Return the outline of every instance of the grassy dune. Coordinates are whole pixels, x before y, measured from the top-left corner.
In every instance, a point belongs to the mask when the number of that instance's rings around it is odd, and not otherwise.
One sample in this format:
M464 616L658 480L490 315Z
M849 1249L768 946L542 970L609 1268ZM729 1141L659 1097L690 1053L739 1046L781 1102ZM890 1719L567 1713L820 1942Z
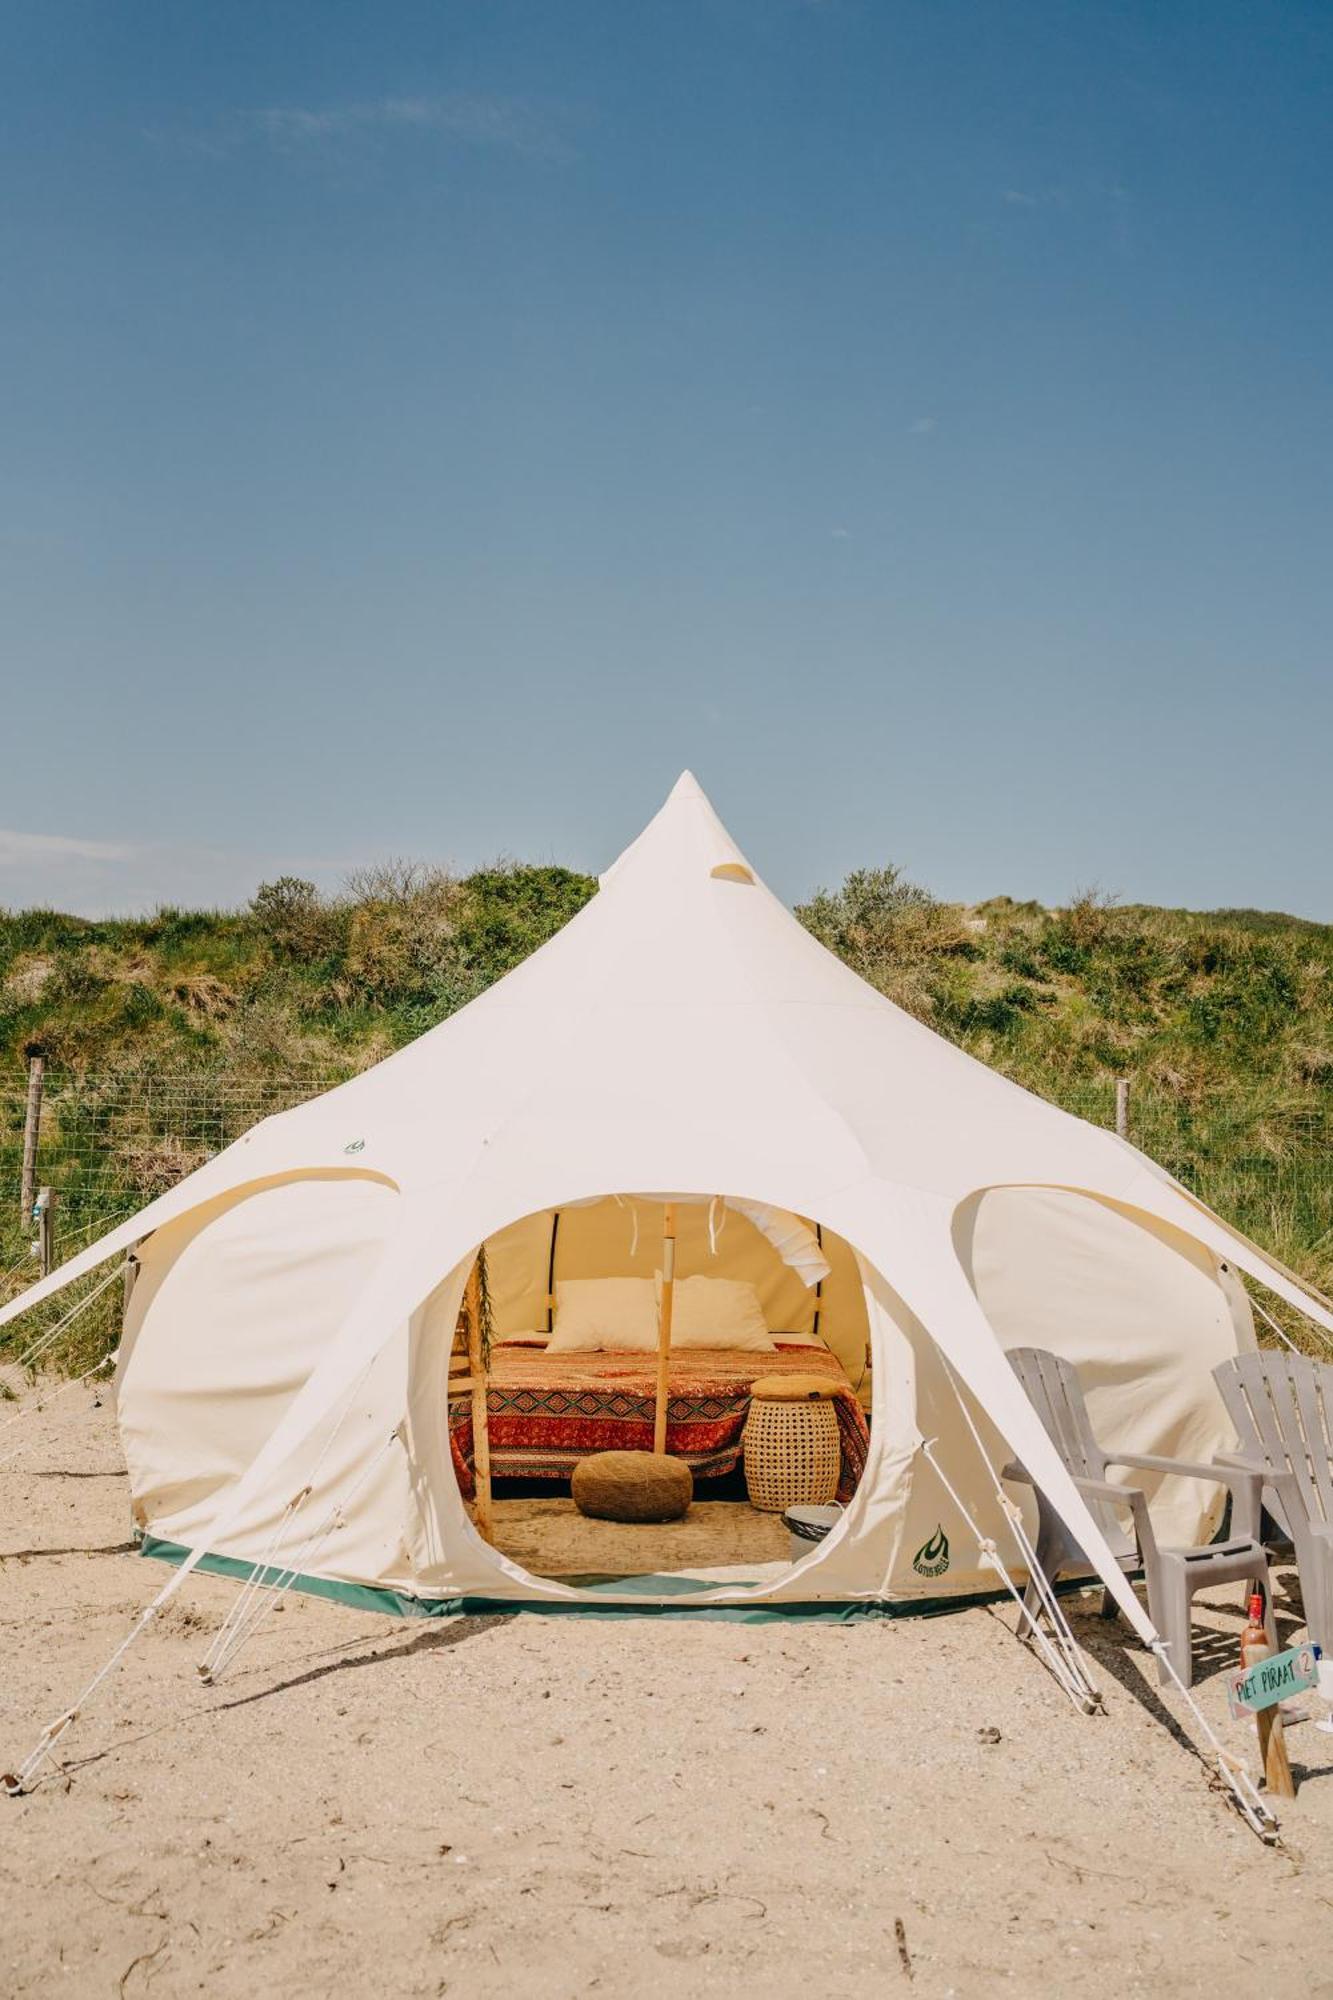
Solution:
M0 915L0 1187L15 1191L0 1210L0 1272L22 1253L16 1198L25 1049L40 1043L51 1070L39 1176L61 1189L65 1249L102 1220L168 1185L259 1117L370 1064L448 1016L556 931L595 891L592 879L560 867L501 863L464 877L403 863L363 872L332 897L290 877L264 886L244 912L161 911L146 919L92 921L40 909ZM802 923L882 992L984 1061L1079 1114L1110 1123L1116 1076L1131 1078L1132 1137L1227 1215L1318 1284L1333 1287L1333 927L1248 909L1202 913L1113 904L1089 894L1058 910L1001 896L973 907L943 904L887 868L858 872L797 910ZM91 1311L72 1359L92 1351L107 1332Z

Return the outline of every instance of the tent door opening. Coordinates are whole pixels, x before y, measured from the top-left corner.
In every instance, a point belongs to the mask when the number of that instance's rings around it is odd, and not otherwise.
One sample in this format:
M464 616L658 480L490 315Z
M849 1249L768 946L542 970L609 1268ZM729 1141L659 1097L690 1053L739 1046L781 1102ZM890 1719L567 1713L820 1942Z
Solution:
M670 1577L723 1586L773 1581L818 1548L818 1516L805 1519L799 1540L784 1519L786 1506L841 1508L854 1496L868 1453L871 1394L867 1317L859 1270L851 1248L814 1222L735 1197L618 1193L526 1216L481 1244L467 1282L449 1361L447 1422L452 1469L476 1529L503 1555L531 1574L580 1588ZM692 1491L687 1510L672 1520L609 1519L580 1510L571 1491L575 1467L604 1453L650 1454L689 1468Z

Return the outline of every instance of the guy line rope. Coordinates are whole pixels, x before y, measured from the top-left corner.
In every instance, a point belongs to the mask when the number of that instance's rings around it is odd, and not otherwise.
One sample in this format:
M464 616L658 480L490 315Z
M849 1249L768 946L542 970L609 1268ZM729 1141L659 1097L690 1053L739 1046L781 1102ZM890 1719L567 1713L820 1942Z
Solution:
M1155 1633L1149 1647L1185 1701L1210 1750L1216 1775L1248 1827L1268 1845L1278 1837L1278 1824L1243 1765L1227 1753L1190 1690L1175 1667L1165 1641ZM967 1407L951 1366L941 1357L956 1398L1007 1515L1014 1528L1043 1608L1053 1617L1060 1649L1092 1701L1082 1700L1086 1713L1105 1706L1088 1681L1081 1653L1050 1582L1040 1568L1018 1508L1007 1495ZM1020 1597L991 1540L983 1537L927 1444L923 1447L952 1498L976 1535L984 1558L1000 1574L1029 1626L1031 1638L1040 1642L1050 1664L1052 1658L1048 1641ZM1077 1703L1080 1698L1058 1667L1053 1667L1057 1678Z
M1291 1352L1297 1353L1301 1351L1273 1315L1268 1312L1259 1300L1250 1295L1250 1303L1254 1309ZM1307 1315L1303 1314L1305 1321L1328 1347L1333 1348L1333 1337L1321 1326Z
M4 1289L18 1274L30 1264L33 1253L30 1247L11 1268L0 1277L0 1290Z
M78 1387L115 1365L116 1357L114 1353L105 1356L78 1377L66 1381L49 1393L35 1399L0 1425L0 1433L34 1411L41 1412L48 1408L51 1403L70 1390ZM12 1450L0 1457L0 1469L9 1464L27 1448L26 1442L21 1440Z
M264 1573L285 1527L310 1493L315 1476L347 1416L368 1367L349 1392L347 1402L318 1457L309 1482L289 1501L261 1564L255 1565L199 1672L207 1684L234 1657L281 1595L301 1573L300 1566L343 1521L347 1506L396 1439L401 1442L402 1424L390 1431L346 1493L331 1509L296 1553L295 1560L269 1579ZM0 1789L13 1798L29 1792L48 1758L56 1769L55 1748L148 1625L190 1574L198 1556L193 1556L171 1576L70 1707L44 1727L35 1746L15 1771L0 1776ZM236 1615L240 1606L252 1604L254 1585L268 1588L271 1595L239 1620Z
M985 1535L945 1472L933 1448L936 1440L923 1440L921 1449L933 1467L954 1504L974 1535L984 1562L995 1571L1018 1607L1023 1619L1029 1618L1021 1596L998 1552L994 1541ZM1072 1702L1086 1713L1098 1712L1102 1700L1084 1673L1071 1669L1052 1644L1044 1629L1032 1621L1032 1637L1056 1681Z
M28 1368L40 1355L49 1350L66 1328L91 1304L122 1276L122 1264L118 1262L107 1275L50 1329L31 1344L29 1348L9 1362L10 1366L20 1369ZM17 1417L12 1417L9 1422L17 1421Z
M277 1542L296 1511L311 1494L309 1483L289 1503L261 1564L256 1564L197 1671L205 1685L214 1685L243 1647L249 1642L285 1592L294 1585L317 1550L345 1521L347 1507L397 1436L393 1431L363 1468L347 1494L332 1505L307 1538L280 1568L275 1563Z
M954 1396L1001 1507L1015 1535L1042 1610L1046 1612L1069 1683L1071 1696L1087 1713L1104 1712L1103 1698L1093 1683L1086 1663L1051 1582L1040 1565L1020 1510L1007 1493L977 1427L951 1364L940 1357ZM993 1541L981 1540L982 1555L1004 1578L1020 1607L1019 1637L1037 1638L1041 1628L1013 1587Z
M258 1561L253 1566L197 1671L206 1685L218 1678L263 1620L283 1590L289 1588L313 1552L341 1522L344 1509L394 1437L400 1437L401 1426L396 1427L374 1458L366 1464L350 1491L303 1544L292 1563L276 1568L277 1551L288 1525L313 1492L320 1473L374 1361L368 1362L348 1391L341 1412L320 1449L307 1480L288 1503ZM265 1600L260 1593L267 1588L273 1594Z
M22 1370L51 1348L58 1337L83 1311L107 1290L123 1273L123 1260L117 1260L111 1271L51 1329L39 1338L21 1355L8 1360L8 1366ZM43 1411L57 1398L115 1366L117 1355L114 1351L100 1359L78 1376L40 1394L0 1422L0 1435L33 1413ZM10 1464L27 1447L21 1440L18 1445L0 1457L0 1469Z
M75 1234L73 1241L81 1246L101 1234L106 1234L133 1211L128 1208L124 1208L107 1217L98 1217ZM29 1267L38 1247L34 1241L8 1271L0 1275L0 1292L22 1271Z

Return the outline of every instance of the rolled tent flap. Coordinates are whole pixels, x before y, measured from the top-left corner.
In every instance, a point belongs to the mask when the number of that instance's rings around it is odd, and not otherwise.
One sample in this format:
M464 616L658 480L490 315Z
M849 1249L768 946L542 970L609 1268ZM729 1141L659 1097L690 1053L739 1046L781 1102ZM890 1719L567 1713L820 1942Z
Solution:
M909 1189L880 1187L860 1218L856 1241L879 1268L892 1275L893 1285L1063 1519L1132 1625L1148 1644L1158 1637L1017 1379L959 1264L952 1240L952 1204L942 1197Z
M789 1211L734 1196L727 1196L726 1205L749 1220L767 1239L786 1265L794 1270L809 1290L830 1276L832 1268L824 1256L814 1232L798 1217Z

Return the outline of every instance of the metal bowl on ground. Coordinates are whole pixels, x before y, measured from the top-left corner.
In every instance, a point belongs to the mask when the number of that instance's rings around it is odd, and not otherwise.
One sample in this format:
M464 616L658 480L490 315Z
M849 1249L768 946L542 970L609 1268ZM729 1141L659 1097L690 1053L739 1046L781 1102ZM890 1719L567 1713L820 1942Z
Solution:
M821 1542L841 1518L843 1508L836 1504L811 1504L797 1503L784 1510L782 1518L790 1536L792 1562L799 1561Z

